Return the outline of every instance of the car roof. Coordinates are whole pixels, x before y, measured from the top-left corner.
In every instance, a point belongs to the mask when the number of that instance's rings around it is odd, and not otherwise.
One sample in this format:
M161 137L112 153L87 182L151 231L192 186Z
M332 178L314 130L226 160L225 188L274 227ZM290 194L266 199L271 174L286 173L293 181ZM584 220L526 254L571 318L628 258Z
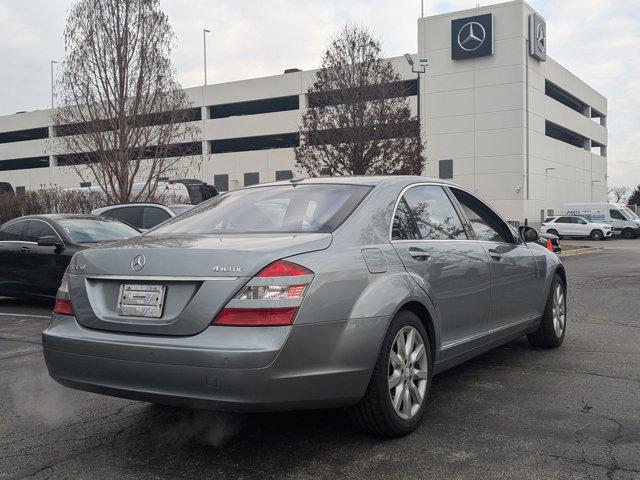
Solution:
M445 184L455 186L455 184L446 180L435 178L419 176L401 175L394 175L392 176L326 176L285 180L274 182L257 184L244 188L257 188L265 186L298 184L296 185L315 184L345 184L371 186L377 186L382 184L405 183L414 183L423 182Z
M112 204L101 207L93 210L99 210L115 208L119 207L138 206L160 206L165 207L168 206L160 202L153 202L149 201L147 202L130 202L126 203Z
M9 221L19 220L36 219L56 221L56 220L73 219L94 219L98 218L94 215L88 214L38 214L34 215L28 215L20 217L11 220Z

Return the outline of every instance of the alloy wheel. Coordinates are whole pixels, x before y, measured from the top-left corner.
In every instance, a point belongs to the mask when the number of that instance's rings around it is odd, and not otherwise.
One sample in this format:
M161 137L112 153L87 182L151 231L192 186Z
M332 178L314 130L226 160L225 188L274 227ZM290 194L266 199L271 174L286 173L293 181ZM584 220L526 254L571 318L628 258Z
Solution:
M566 304L564 292L562 285L558 283L555 287L553 297L553 304L552 308L553 324L556 336L560 338L564 332L566 317Z
M394 410L400 418L407 420L412 418L419 412L425 397L429 375L429 365L423 337L417 329L412 326L406 326L398 332L391 346L388 369L388 385L389 393Z

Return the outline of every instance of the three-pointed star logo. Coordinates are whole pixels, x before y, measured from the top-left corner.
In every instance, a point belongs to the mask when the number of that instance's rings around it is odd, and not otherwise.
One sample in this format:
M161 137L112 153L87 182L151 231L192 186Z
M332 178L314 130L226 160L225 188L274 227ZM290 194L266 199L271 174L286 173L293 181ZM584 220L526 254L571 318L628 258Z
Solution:
M484 27L480 23L473 21L463 24L458 33L458 44L464 51L471 52L476 50L482 46L486 38L486 32Z
M145 266L146 260L144 255L138 255L132 260L131 267L133 271L139 271Z
M546 47L546 34L545 30L544 25L543 23L539 23L537 26L536 31L536 41L539 51L544 52Z

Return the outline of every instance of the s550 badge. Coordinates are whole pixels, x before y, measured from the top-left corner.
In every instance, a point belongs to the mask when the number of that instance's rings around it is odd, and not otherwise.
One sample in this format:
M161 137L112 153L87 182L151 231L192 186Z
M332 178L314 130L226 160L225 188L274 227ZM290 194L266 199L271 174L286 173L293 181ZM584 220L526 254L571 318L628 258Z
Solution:
M86 269L86 265L80 264L76 265L70 265L70 270L79 271L83 271Z
M233 273L239 273L243 271L243 268L239 267L231 266L221 266L217 265L212 268L213 273L214 272Z

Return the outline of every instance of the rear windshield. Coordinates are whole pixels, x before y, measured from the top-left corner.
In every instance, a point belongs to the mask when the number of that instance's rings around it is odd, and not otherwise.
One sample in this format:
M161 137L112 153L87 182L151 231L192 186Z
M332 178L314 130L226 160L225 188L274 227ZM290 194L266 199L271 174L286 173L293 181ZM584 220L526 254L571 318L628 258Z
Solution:
M158 234L204 234L227 233L281 233L332 232L349 216L370 190L368 186L331 184L316 184L314 185L281 185L238 190L218 196L165 223L152 231Z
M138 230L122 222L106 217L100 217L94 219L88 218L82 219L63 219L58 222L72 241L75 243L93 243L126 239L141 234Z

